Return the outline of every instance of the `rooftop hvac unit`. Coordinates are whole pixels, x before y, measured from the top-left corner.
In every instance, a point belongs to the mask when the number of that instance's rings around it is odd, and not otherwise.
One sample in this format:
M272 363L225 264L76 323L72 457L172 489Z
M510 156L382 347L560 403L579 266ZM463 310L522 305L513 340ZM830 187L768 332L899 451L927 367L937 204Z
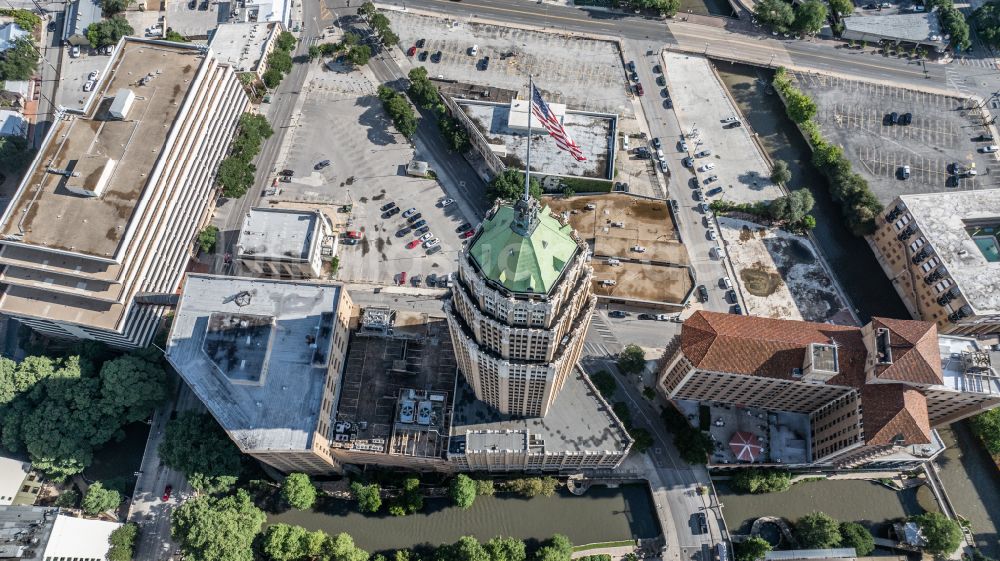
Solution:
M135 100L135 93L126 88L120 88L116 94L114 100L109 108L108 113L113 119L124 120L127 116Z

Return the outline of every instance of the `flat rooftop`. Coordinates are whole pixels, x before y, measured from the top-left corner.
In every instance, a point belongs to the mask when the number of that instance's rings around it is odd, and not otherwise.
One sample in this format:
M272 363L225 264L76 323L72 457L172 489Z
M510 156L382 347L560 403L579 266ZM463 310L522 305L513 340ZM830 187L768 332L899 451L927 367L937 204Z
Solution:
M261 208L253 208L245 217L237 246L238 255L243 257L265 259L285 259L308 260L310 255L310 249L316 241L315 235L319 218L318 213L314 212Z
M336 313L342 287L331 284L254 279L191 274L187 277L166 347L166 357L220 423L244 449L300 450L308 448L317 424L332 337L323 337ZM224 374L206 352L214 320L223 317L239 319L251 317L268 318L272 325L271 342L263 358L252 341L249 362L262 361L261 374L257 380L235 379ZM229 340L237 363L247 346L245 336Z
M160 155L164 153L168 136L205 56L197 46L129 38L115 52L83 113L67 112L51 127L31 169L26 173L18 190L0 221L0 235L31 245L111 260L121 249L121 243L132 224L136 209L149 195L147 188L150 178L158 176ZM125 120L112 119L108 111L114 96L121 89L131 90L136 96ZM103 187L102 195L94 197L76 194L68 190L68 185L91 190ZM138 80L152 73L154 77L145 85L139 85ZM73 176L48 172L61 169Z
M533 130L531 146L532 150L532 170L547 174L607 179L610 162L610 137L615 127L616 115L605 115L568 110L563 120L564 129L580 147L586 161L580 162L558 147L555 141L542 129ZM460 100L455 100L482 133L489 143L500 148L497 155L507 166L523 170L527 147L526 129L513 129L508 126L511 108L509 104Z
M218 26L215 31L211 41L210 46L220 61L230 64L237 72L245 72L256 71L264 57L265 48L274 26L279 24L272 22L256 22L252 23L225 23Z
M938 335L938 341L944 385L958 391L968 391L1000 395L1000 353L983 349L976 339L945 335Z
M590 382L585 380L580 372L574 369L545 417L518 418L502 414L487 404L476 399L473 391L463 376L458 376L450 449L451 454L460 454L465 450L507 449L522 449L526 443L535 452L591 452L624 450L630 441L624 429L611 413Z
M935 257L939 258L977 315L1000 315L1000 222L1000 189L906 195L900 196L926 240L933 248Z
M563 213L572 227L591 247L595 256L591 263L594 269L593 292L601 297L672 303L681 303L693 287L693 280L687 267L690 262L686 249L681 242L671 214L665 201L620 193L611 193L603 195L564 197L542 197L554 213ZM646 252L638 253L630 249L637 245L644 247ZM613 285L603 284L607 280L616 281Z
M905 41L921 43L935 42L943 44L942 34L937 13L926 12L922 13L869 16L851 16L843 19L846 31L862 34L868 34Z
M425 313L391 310L388 315L393 319L378 329L360 329L351 334L340 397L336 409L334 430L347 436L336 436L334 445L350 450L424 457L443 457L446 447L449 424L448 413L458 372L447 324L441 311L435 317Z

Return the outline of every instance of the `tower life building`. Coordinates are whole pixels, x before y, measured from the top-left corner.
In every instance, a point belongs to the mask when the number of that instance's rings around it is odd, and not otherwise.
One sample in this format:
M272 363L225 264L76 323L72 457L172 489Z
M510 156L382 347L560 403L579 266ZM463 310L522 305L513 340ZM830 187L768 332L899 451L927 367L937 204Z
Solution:
M596 300L591 291L592 270L587 261L587 245L576 237L571 228L552 215L548 207L540 209L536 200L527 197L513 205L497 204L488 214L479 231L461 255L450 298L445 307L458 365L477 397L505 414L520 416L545 416L578 360Z

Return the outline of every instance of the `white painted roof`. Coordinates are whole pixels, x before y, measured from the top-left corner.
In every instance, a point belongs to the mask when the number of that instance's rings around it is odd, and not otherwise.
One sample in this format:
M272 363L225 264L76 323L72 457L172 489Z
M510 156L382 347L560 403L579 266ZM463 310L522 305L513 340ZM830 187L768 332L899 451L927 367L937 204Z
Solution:
M119 523L70 517L61 514L56 517L50 537L43 556L44 561L53 561L59 558L72 559L77 559L81 561L94 560L105 560L109 549L109 535L122 524Z
M11 505L16 494L30 470L30 463L7 457L0 456L0 505Z

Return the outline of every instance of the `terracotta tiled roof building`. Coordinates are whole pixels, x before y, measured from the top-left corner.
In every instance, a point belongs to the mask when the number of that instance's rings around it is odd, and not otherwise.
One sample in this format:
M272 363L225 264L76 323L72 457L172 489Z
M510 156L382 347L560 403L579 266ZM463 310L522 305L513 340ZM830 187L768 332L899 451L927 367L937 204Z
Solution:
M1000 405L1000 380L994 367L1000 362L1000 355L985 352L971 339L939 335L933 322L876 318L862 328L699 311L686 320L679 335L668 346L658 378L658 389L669 399L807 415L810 435L806 435L806 463L844 468L861 467L896 466L924 461L942 449L931 429ZM763 457L762 462L780 461Z

